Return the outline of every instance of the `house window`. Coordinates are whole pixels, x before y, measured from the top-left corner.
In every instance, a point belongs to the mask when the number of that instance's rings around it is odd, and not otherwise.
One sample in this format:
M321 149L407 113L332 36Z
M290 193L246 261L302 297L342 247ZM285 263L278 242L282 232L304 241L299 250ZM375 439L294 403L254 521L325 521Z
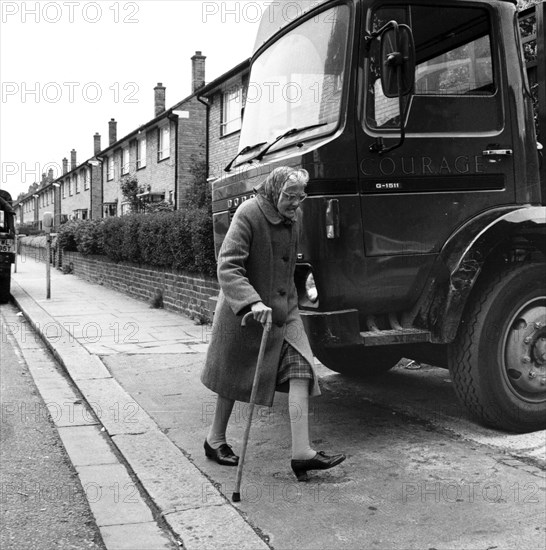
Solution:
M86 169L82 171L82 177L84 190L88 190L89 189L89 185L90 173L89 169Z
M131 213L131 205L128 203L122 203L121 206L121 214L122 216Z
M137 170L146 167L146 138L145 136L137 141Z
M241 130L242 89L239 85L237 88L233 88L223 93L222 100L222 108L221 131L222 136Z
M69 196L72 196L73 194L73 179L71 178L68 179L69 187Z
M103 217L113 217L117 216L117 203L103 203Z
M165 160L163 159L169 158L170 154L170 130L169 126L165 126L165 127L158 129L159 140L158 153L158 161Z
M121 157L122 159L122 175L125 175L129 173L130 162L129 158L129 147L127 147L122 149Z
M107 162L107 181L110 181L114 179L114 160L113 155L112 155L108 157Z
M75 174L74 176L75 188L75 192L78 193L80 192L79 183L80 178L79 178L78 174Z
M174 191L170 190L169 193L169 204L171 204L171 206L174 202Z

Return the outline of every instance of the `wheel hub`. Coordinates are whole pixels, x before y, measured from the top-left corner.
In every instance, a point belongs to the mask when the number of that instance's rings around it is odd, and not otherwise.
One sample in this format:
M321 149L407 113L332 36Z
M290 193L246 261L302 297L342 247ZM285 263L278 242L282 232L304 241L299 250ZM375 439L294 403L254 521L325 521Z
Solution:
M546 307L543 300L535 300L522 308L515 317L508 334L505 349L505 364L508 380L512 387L518 394L529 397L538 398L540 394L546 393Z

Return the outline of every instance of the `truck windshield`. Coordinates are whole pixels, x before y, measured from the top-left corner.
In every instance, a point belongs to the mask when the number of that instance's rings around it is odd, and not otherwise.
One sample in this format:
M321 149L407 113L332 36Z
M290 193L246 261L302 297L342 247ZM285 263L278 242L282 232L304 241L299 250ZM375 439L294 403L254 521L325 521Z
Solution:
M240 149L256 143L271 143L292 128L308 128L306 130L280 140L271 150L287 147L297 142L333 131L339 122L349 27L350 9L345 5L339 5L307 20L275 42L253 62L249 83L240 142Z

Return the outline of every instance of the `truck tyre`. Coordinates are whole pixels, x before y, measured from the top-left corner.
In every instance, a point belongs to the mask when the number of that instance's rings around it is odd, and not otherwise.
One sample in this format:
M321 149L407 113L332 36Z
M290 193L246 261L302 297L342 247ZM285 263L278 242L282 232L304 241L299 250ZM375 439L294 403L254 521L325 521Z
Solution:
M10 293L11 271L8 269L0 269L0 303L3 304L8 303L10 298Z
M356 346L352 347L348 347L337 350L314 350L316 356L323 365L334 371L345 375L363 377L369 377L381 375L395 366L402 356L397 346L385 346L369 347Z
M488 426L516 432L526 432L546 428L546 283L544 262L514 266L478 285L470 298L455 341L450 347L448 356L449 368L457 396L472 414Z

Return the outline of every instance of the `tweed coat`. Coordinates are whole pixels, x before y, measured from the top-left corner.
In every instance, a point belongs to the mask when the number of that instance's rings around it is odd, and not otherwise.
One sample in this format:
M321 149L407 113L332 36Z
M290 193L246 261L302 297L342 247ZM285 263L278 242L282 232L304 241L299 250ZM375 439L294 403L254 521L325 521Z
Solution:
M259 323L251 322L245 327L241 327L242 316L249 311L252 304L259 301L272 308L272 325L258 387L255 403L265 406L272 406L276 385L276 380L283 340L288 341L309 363L313 372L313 379L310 383L310 396L321 395L314 366L313 356L298 309L298 299L294 281L299 223L285 224L277 211L269 201L259 194L241 205L236 212L219 253L218 262L218 278L221 289L215 312L211 338L201 379L204 385L223 397L245 402L249 402L263 327Z

